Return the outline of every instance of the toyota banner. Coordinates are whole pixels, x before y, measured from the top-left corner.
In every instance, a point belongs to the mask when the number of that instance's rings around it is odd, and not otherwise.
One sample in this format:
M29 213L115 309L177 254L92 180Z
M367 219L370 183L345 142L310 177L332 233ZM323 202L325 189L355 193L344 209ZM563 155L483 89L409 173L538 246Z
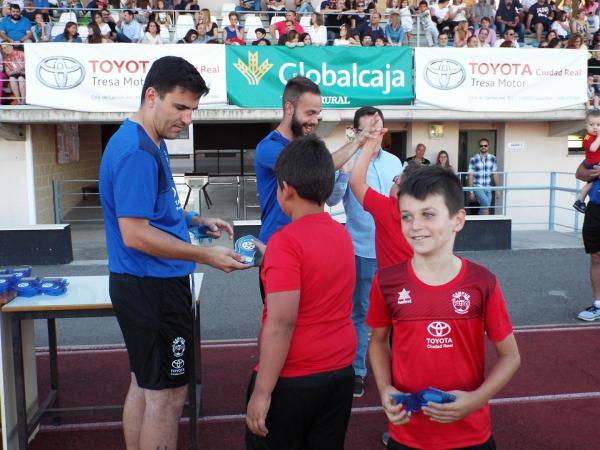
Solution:
M412 49L404 47L365 48L359 47L297 47L292 49L285 46L227 46L227 90L230 103L245 108L281 108L281 97L287 80L297 75L303 75L315 82L321 89L324 108L351 108L373 105L400 105L411 104L413 97Z
M543 50L495 48L416 48L415 53L416 102L438 108L465 111L500 112L528 112L549 111L567 107L580 106L587 101L587 52L562 49Z
M27 104L63 109L93 112L133 112L139 108L142 88L146 74L155 60L165 56L179 56L186 59L195 66L206 81L210 89L209 94L201 99L201 104L223 104L227 103L225 72L225 46L215 45L161 45L157 46L133 44L115 44L87 45L64 43L25 45Z

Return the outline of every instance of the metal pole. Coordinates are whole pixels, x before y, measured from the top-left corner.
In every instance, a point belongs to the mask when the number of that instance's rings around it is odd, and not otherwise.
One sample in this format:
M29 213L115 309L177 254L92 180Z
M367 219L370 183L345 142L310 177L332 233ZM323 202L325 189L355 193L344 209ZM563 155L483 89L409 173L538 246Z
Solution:
M59 180L52 180L53 190L54 215L55 219L55 223L58 224L62 223L61 197L61 185Z
M548 226L550 231L555 231L555 209L554 211L555 205L556 195L555 191L556 183L556 172L550 172L550 189L549 212L549 222Z
M579 212L576 210L574 210L574 232L577 232L579 228ZM577 178L576 181L576 188L577 192L575 194L576 199L578 195L581 187L580 186L580 182Z

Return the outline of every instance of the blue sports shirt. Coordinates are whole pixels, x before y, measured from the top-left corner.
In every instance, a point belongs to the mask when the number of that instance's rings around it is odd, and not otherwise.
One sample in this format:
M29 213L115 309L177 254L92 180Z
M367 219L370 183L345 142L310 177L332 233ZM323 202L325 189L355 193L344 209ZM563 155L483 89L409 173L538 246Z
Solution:
M103 154L100 166L99 185L100 197L103 208L110 272L144 277L148 276L162 278L178 277L188 275L194 271L195 262L163 258L146 254L125 246L119 229L118 217L149 219L150 225L186 242L190 242L189 234L170 168L166 145L162 139L158 148L145 131L142 126L130 120L125 120L119 129L111 138Z
M276 131L272 131L256 146L255 169L257 184L257 189L261 211L261 218L262 224L259 236L259 240L266 244L271 235L280 228L292 221L281 209L277 201L277 183L274 172L275 163L280 153L290 141Z

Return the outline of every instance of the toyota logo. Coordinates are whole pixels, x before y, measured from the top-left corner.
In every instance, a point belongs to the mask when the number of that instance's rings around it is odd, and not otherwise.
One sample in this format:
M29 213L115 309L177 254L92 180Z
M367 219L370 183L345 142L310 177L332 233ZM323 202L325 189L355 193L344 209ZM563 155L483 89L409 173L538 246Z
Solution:
M446 336L451 332L451 328L449 324L444 322L438 321L436 322L432 322L428 325L427 330L431 336L438 337L442 337Z
M36 74L39 81L44 85L52 89L62 90L71 89L81 84L85 77L85 70L81 63L71 57L49 57L44 59L38 64Z
M463 66L457 61L446 59L438 59L430 62L425 66L424 73L425 81L434 88L442 90L451 90L461 85L465 80L466 76L466 72Z
M184 365L184 360L182 359L177 359L172 362L172 367L176 369L181 369Z

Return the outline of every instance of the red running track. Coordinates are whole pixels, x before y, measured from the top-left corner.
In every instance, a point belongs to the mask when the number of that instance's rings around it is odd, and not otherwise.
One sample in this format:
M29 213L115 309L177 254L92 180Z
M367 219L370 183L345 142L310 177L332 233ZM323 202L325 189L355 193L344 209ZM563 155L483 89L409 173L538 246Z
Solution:
M600 408L600 358L594 357L600 347L600 327L594 326L520 329L516 334L522 357L522 366L512 381L492 402L492 414L494 433L499 449L547 450L600 449L596 432ZM233 342L229 343L208 343L203 346L204 417L200 421L198 439L200 449L229 450L243 450L245 394L248 377L257 357L257 349L254 343ZM61 406L80 406L92 404L117 404L124 399L129 379L127 358L124 350L66 352L60 353ZM58 428L46 422L30 447L35 450L124 449L118 417L95 417L64 420ZM346 450L382 449L381 434L386 425L373 381L369 377L364 397L355 401L346 441ZM40 394L48 392L47 354L39 354L38 359ZM186 424L181 424L179 448L186 449L189 443ZM493 362L493 353L487 358Z

